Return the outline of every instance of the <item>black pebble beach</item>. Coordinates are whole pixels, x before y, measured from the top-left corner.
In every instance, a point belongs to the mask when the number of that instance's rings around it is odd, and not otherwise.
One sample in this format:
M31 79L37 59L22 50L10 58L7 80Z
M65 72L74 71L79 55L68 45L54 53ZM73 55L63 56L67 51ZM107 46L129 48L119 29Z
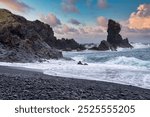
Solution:
M70 78L66 78L54 76L45 75L41 72L25 70L22 70L18 68L6 67L1 66L0 69L0 99L3 100L113 100L138 100L136 99L143 100L149 100L150 98L150 91L149 89L145 89L132 86L118 84L105 82L97 81L83 80Z

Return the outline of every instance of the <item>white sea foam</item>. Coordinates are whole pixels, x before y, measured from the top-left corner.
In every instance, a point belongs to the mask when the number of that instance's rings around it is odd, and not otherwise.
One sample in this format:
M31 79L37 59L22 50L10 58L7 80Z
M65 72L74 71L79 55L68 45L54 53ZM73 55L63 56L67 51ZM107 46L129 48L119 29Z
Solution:
M117 51L127 51L132 49L130 48L123 48L119 47L118 46ZM135 49L135 48L134 47L134 49Z
M117 51L126 51L134 49L139 49L146 48L150 48L150 44L136 43L132 43L131 45L135 48L130 49L132 48L123 48L119 47L118 46Z
M74 59L70 61L68 60L48 60L44 62L40 63L41 62L29 63L12 63L0 62L0 65L7 66L19 67L35 69L40 70L45 74L56 76L58 76L72 78L84 79L111 82L130 85L146 88L150 89L150 64L149 57L147 49L141 49L140 51L138 50L131 51L117 52L105 51L107 52L95 51L86 51L88 50L81 52L65 52L63 53L65 57L68 57ZM134 44L135 48L145 48L150 47L149 45ZM77 65L78 60L83 62L88 63L88 65ZM139 58L141 57L144 59L136 59ZM133 56L131 57L125 57L127 56Z
M132 43L133 47L137 49L144 48L150 48L150 44L137 43Z
M119 64L119 60L122 63L122 62L119 57L118 62L113 60L106 63L90 63L87 65L85 66L79 65L78 66L76 61L57 60L51 60L41 63L38 62L34 63L7 63L1 62L0 65L7 66L21 67L28 68L37 69L43 71L44 74L52 75L56 76L60 76L64 77L73 78L83 79L94 80L110 82L118 83L123 84L131 85L150 89L150 70L146 69L148 70L142 68L130 65L129 66L122 64ZM114 64L110 64L110 62L112 63Z
M120 65L131 66L141 69L145 69L143 68L148 69L150 69L150 61L146 61L142 60L132 57L119 56L121 57L117 57L110 60L104 63L107 63L105 64L116 65Z

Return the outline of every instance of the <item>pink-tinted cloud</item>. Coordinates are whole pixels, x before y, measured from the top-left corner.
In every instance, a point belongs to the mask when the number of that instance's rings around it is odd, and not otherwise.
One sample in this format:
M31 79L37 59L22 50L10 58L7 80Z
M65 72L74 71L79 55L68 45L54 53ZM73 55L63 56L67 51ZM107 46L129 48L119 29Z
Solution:
M133 12L130 16L129 21L129 26L128 24L129 28L133 29L144 30L150 29L150 4L143 4L141 5L137 8L137 12Z
M107 20L105 17L101 17L97 18L99 22L95 22L95 25L80 25L79 27L69 26L69 24L65 25L67 24L60 25L62 26L55 27L55 29L54 30L56 35L60 38L67 36L65 37L70 38L75 38L79 39L82 38L86 39L84 38L89 38L93 39L106 34L106 30ZM80 23L75 21L76 23L78 24ZM100 23L98 26L97 23ZM74 23L74 20L73 21Z
M40 19L44 22L48 24L53 27L55 27L59 25L61 25L61 21L54 15L55 14L49 13L47 16L42 14L41 16L40 14Z
M98 34L103 32L102 28L99 26L84 26L80 28L80 32L84 34L90 34L88 35L93 34Z
M107 6L107 0L98 0L98 7L103 9L104 8L108 7Z
M84 33L82 34L95 35L99 35L106 32L108 22L107 18L106 18L102 16L101 16L97 18L95 24L96 25L93 25L89 26L91 25L86 25L79 28L81 34Z
M79 11L77 7L76 6L77 0L63 0L62 4L62 8L64 12L71 13L79 13Z
M97 18L97 21L98 25L102 26L103 27L107 27L108 23L108 19L102 16L101 16Z
M102 27L100 26L85 26L83 25L77 28L69 26L70 25L65 24L61 25L57 27L55 27L54 31L55 29L55 33L62 35L67 34L76 34L85 35L83 34L88 35L98 35L104 32Z
M19 12L23 12L23 13L28 11L32 9L34 8L32 8L26 4L22 2L21 2L18 0L0 0L0 3L12 10Z
M100 39L104 39L105 38L102 38L106 36L104 32L103 31L100 26L83 26L83 25L78 28L75 28L65 24L54 28L55 36L57 36L59 38L73 38L81 42L81 41L83 42L84 40L84 43L88 41L89 39L89 42L93 40L97 40L99 44Z
M78 30L72 27L67 26L69 25L64 24L60 26L55 28L54 31L55 29L55 33L64 35L65 34L69 34L78 33Z

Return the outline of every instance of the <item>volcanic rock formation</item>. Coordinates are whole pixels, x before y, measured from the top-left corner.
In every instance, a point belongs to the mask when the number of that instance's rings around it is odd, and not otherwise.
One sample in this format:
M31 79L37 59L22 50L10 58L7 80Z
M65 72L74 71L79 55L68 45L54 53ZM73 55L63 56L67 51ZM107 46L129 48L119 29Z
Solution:
M119 34L121 30L121 28L120 24L110 19L108 23L108 28L107 33L108 31L107 42L109 42L110 43L112 47L116 49L117 47L128 48L132 48L133 47L129 42L127 38L125 39L124 40L120 34Z
M30 62L37 61L43 59L57 59L62 57L62 52L56 49L67 50L69 50L76 49L80 50L84 49L84 48L72 39L73 40L67 40L65 39L61 40L57 40L57 39L54 35L53 29L47 24L45 24L37 20L32 22L33 21L29 21L22 17L17 15L12 14L10 11L4 9L0 9L0 61L13 62Z
M58 58L62 57L62 53L59 51L50 47L44 40L48 38L51 39L55 38L54 37L53 31L51 27L50 26L39 21L33 21L35 22L28 21L24 18L13 14L7 10L3 9L1 9L0 12L0 61L15 62L29 62L38 60L43 59Z
M120 24L110 19L108 22L108 28L107 33L108 31L107 41L105 40L101 41L100 45L97 47L90 48L93 50L98 50L102 51L109 50L113 50L113 51L117 49L117 47L128 48L133 48L133 47L129 42L127 38L125 39L124 40L120 34L119 34L121 30L121 28Z

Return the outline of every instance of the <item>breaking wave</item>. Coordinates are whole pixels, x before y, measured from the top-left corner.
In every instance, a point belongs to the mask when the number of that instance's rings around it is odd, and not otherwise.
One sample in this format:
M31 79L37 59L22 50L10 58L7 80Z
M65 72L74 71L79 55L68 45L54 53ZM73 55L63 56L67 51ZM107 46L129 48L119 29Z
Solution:
M150 44L136 43L132 43L131 45L135 48L131 48L133 49L137 49L150 48ZM118 49L117 47L117 51L125 51L128 50L126 51L131 50L130 48L123 48L119 47Z
M64 59L58 60L48 60L44 62L26 63L12 63L0 62L0 65L7 66L20 67L25 68L36 69L41 71L45 74L49 75L73 78L92 80L111 82L116 83L130 85L136 86L144 88L150 89L150 52L149 45L137 44L132 44L135 48L139 48L138 49L134 49L127 51L122 51L114 52L108 51L104 52L98 51L92 51L72 52L65 52L63 53L64 57L73 59L71 60L62 60ZM83 61L81 62L86 63L89 65L77 65L78 61Z
M137 43L132 43L132 44L135 49L146 48L150 48L150 44Z
M138 59L133 57L129 57L121 56L122 57L117 57L110 60L106 62L105 63L105 64L109 64L114 65L115 64L116 65L120 65L131 66L139 68L146 68L150 69L150 61L146 61Z

